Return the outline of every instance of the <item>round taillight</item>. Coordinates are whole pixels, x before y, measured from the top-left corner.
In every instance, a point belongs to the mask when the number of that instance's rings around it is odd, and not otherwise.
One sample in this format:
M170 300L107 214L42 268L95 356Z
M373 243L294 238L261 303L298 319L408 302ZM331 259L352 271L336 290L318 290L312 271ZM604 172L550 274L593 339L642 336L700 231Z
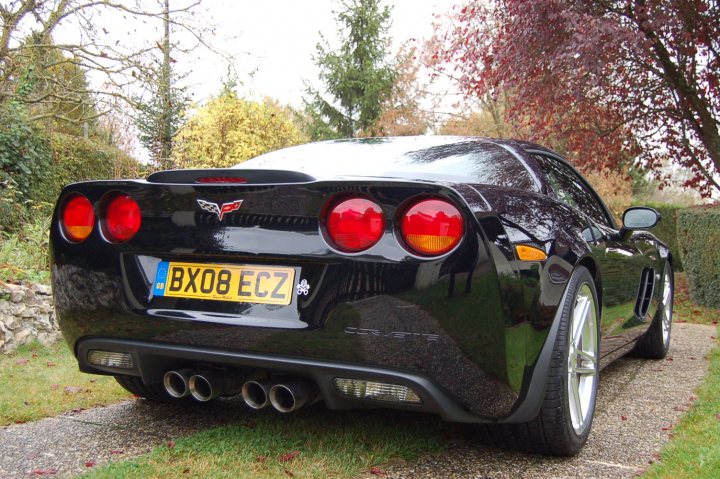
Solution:
M89 236L93 229L95 221L95 216L93 206L89 200L84 196L80 194L73 194L66 200L62 214L61 226L64 234L67 239L73 242L80 242L84 240Z
M136 234L140 227L141 223L141 216L140 209L136 201L126 194L120 194L112 197L106 205L103 226L103 232L105 236L109 241L117 243L125 242L129 240Z
M403 239L407 245L413 252L428 256L436 256L444 254L452 250L460 241L464 233L464 222L460 211L453 205L445 200L435 199L425 199L416 203L407 210L402 218L401 225L401 231Z
M344 200L332 207L328 214L326 226L328 235L337 248L345 252L357 252L365 250L377 243L385 229L385 219L381 207L375 203L365 198L352 198Z

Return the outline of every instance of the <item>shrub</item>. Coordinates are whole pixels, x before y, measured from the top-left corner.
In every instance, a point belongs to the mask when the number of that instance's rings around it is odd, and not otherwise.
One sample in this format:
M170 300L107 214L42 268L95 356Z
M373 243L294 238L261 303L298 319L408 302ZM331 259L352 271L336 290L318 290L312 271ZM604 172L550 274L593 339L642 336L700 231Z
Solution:
M138 177L140 173L138 163L116 147L100 143L91 139L55 133L51 137L52 163L50 167L51 175L42 183L41 187L33 196L33 200L38 203L54 204L61 190L65 185L82 181L119 178Z
M625 174L607 169L599 171L585 171L584 176L604 201L617 221L620 222L624 210L628 208L632 201L632 179Z
M679 247L684 267L687 275L692 301L707 307L720 308L720 250L718 246L720 242L720 205L684 209L678 212L677 230Z
M300 132L293 122L290 112L268 99L261 103L246 100L238 97L233 92L225 92L202 107L183 125L177 137L173 157L178 166L186 168L222 168L229 167L264 153L303 142Z
M10 231L21 225L25 218L25 207L33 198L34 192L40 189L40 185L49 178L49 170L51 156L46 135L28 121L26 108L19 103L9 102L0 106L0 218L0 231Z
M27 280L49 284L48 253L48 234L51 217L37 214L34 220L24 225L22 229L14 233L0 233L0 280L4 281L11 280Z
M678 245L677 222L677 216L680 211L686 208L685 206L670 204L636 203L633 205L640 206L648 206L657 210L661 215L661 221L656 227L652 229L652 233L669 246L673 257L673 267L676 272L680 272L684 270L681 256Z

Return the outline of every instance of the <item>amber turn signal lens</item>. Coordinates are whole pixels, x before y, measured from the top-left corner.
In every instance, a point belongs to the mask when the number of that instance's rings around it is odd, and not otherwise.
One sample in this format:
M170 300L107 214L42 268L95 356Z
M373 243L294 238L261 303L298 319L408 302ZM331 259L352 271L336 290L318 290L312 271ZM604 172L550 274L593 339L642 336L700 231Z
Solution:
M69 241L76 242L80 242L84 240L89 236L93 229L95 221L94 209L90 201L84 196L80 194L72 194L66 201L62 214L61 224L64 235Z
M401 231L403 239L407 245L413 252L427 256L436 256L444 254L452 250L460 241L464 233L464 222L460 211L450 203L444 200L436 199L425 199L416 203L405 212L401 222Z
M516 250L518 258L523 261L541 261L547 259L547 254L543 250L531 246L523 245L517 245Z

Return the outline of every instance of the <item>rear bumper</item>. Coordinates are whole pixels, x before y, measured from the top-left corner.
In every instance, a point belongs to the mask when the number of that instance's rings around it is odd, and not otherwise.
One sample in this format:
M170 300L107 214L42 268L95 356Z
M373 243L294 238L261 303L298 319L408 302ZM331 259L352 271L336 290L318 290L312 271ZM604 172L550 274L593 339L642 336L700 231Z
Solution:
M447 421L471 423L488 421L470 413L444 389L426 376L405 371L339 362L205 348L136 341L101 338L89 338L78 341L77 352L81 371L94 374L127 375L141 376L145 383L159 383L165 371L191 364L208 364L238 369L238 375L244 370L258 370L295 375L315 381L326 406L331 409L350 409L366 407L392 407L438 414ZM358 379L405 386L413 390L422 400L422 404L398 403L350 398L341 394L334 385L333 378ZM122 369L90 365L86 357L91 350L97 350L130 353L133 359L133 369Z

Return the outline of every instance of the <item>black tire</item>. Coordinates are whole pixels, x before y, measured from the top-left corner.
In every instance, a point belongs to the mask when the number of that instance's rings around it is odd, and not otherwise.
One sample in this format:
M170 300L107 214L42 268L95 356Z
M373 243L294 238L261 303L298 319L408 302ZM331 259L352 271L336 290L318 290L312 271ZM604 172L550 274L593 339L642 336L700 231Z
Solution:
M585 267L579 266L574 271L569 282L567 297L562 307L558 332L552 355L547 387L543 403L538 414L532 421L522 424L514 424L492 425L487 429L496 445L536 453L563 456L572 456L578 453L586 442L591 429L595 406L599 376L598 360L599 354L599 326L600 320L597 293L592 275ZM582 430L579 434L573 426L570 409L568 365L569 361L571 321L578 293L584 285L588 286L593 298L595 310L595 380L592 387L587 416L582 426Z
M662 359L666 357L669 349L671 336L674 292L674 277L671 263L667 260L663 274L662 281L658 289L660 292L660 300L652 322L648 330L643 336L638 339L633 351L633 355L639 357L649 359ZM669 307L669 315L667 337L663 335L664 322L666 311L666 306L664 297L665 280L669 280L669 286L670 286L668 299Z
M151 401L165 403L185 403L185 398L181 399L174 398L169 395L161 384L154 384L148 385L144 383L140 377L132 376L114 376L116 381L125 389L131 393Z

